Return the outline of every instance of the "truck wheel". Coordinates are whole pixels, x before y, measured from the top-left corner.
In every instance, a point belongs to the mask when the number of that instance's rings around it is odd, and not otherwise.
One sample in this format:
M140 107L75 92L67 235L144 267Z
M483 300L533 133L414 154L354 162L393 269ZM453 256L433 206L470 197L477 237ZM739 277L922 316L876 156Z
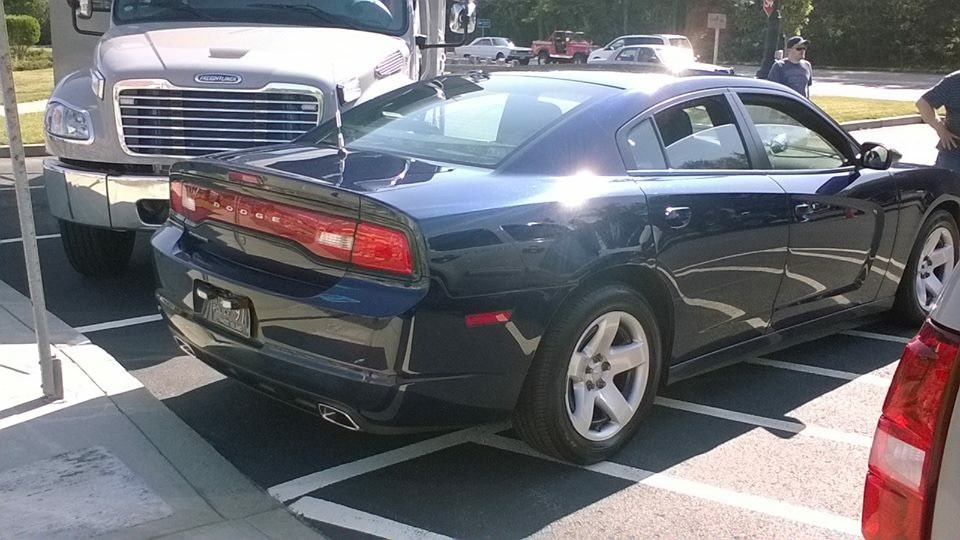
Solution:
M545 65L550 63L550 57L549 53L545 50L541 50L538 54L538 59L539 65Z
M71 266L79 273L91 277L110 277L119 275L126 269L132 254L137 233L130 231L118 231L88 226L61 220L60 224L61 240Z
M607 285L578 296L568 302L545 334L526 379L514 415L514 427L523 440L539 451L560 459L586 464L602 461L618 450L632 437L651 408L659 385L662 361L659 330L656 319L644 298L625 285Z
M587 62L587 58L585 55L581 54L577 53L579 54L574 55L572 60L574 64L584 64Z

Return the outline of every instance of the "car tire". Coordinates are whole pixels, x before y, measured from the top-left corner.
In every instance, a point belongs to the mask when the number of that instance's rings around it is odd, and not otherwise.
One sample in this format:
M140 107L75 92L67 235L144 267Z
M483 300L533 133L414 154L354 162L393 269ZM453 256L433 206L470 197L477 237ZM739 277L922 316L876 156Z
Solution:
M662 354L658 324L647 302L635 291L625 285L610 284L576 296L566 303L544 336L525 381L514 415L513 424L520 437L536 450L559 459L584 464L602 461L620 449L635 433L652 406L660 381ZM635 364L636 366L613 375L618 371ZM603 336L612 341L606 346ZM619 409L619 415L610 411Z
M549 53L545 50L541 50L538 54L538 61L539 65L546 65L550 63L550 57Z
M89 226L60 220L61 239L69 262L78 273L91 277L113 277L119 275L126 269L132 254L137 234L132 231L119 231Z
M505 61L506 58L504 54L502 53L498 53L495 58L495 61L499 62L504 61Z
M921 228L909 259L898 289L894 312L903 322L919 326L928 315L947 279L954 269L960 256L960 235L955 218L947 211L937 210L928 217ZM943 258L952 252L952 258Z
M530 62L530 58L526 58L524 59L519 60L520 65L524 66L528 66Z

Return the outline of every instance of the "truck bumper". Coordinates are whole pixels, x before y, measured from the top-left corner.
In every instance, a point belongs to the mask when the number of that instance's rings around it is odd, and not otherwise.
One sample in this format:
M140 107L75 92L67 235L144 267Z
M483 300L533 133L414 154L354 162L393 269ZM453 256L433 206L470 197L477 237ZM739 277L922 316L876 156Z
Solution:
M91 226L122 230L147 230L156 228L164 222L169 208L169 180L167 176L146 176L118 175L70 166L54 159L44 160L44 179L50 212L59 219Z

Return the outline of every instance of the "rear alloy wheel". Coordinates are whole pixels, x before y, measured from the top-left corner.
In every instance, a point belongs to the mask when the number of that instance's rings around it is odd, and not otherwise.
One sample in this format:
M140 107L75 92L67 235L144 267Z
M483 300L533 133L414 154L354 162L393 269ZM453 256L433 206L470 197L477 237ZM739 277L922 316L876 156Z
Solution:
M133 252L136 236L135 231L119 231L89 226L61 220L60 224L61 240L70 264L78 273L95 278L119 276L126 269Z
M942 290L957 264L960 235L955 220L948 212L940 210L932 214L925 223L920 232L917 243L909 261L901 283L897 301L897 312L911 323L920 324L935 305Z
M661 357L658 324L643 298L625 285L608 285L577 297L566 304L546 334L528 374L514 417L515 428L522 438L537 450L558 458L580 463L592 463L606 459L629 440L652 405L660 377Z
M643 327L636 317L624 312L610 312L603 315L592 323L581 337L569 363L567 398L567 414L573 426L580 435L591 441L601 441L611 438L629 424L638 409L645 390L650 368L650 350Z

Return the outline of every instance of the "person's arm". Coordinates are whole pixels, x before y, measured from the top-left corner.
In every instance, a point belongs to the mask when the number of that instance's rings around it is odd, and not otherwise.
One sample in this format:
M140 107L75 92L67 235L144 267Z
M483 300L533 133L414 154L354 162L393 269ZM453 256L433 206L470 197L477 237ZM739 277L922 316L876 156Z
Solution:
M779 62L775 62L772 66L767 76L767 80L778 83L783 84L783 79L781 70L781 66Z
M944 122L939 118L933 105L927 101L927 96L921 98L917 101L916 105L923 121L934 129L938 134L942 149L949 150L956 148L960 145L960 137L950 131Z

